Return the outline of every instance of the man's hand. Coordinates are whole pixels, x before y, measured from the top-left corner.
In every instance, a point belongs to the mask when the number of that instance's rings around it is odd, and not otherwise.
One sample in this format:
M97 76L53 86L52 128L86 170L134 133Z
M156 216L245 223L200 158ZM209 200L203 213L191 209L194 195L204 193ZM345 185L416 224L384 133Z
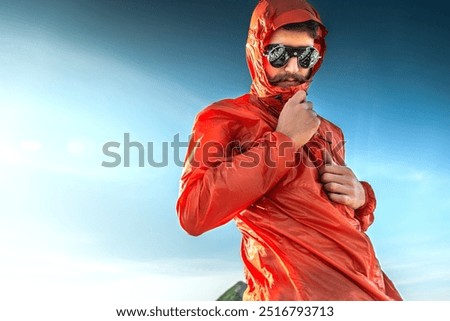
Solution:
M361 183L360 183L351 169L345 166L338 166L333 160L329 152L325 149L324 156L324 165L319 171L320 179L329 198L334 202L346 205L356 210L366 203L365 191Z
M291 138L294 142L295 148L298 149L309 141L316 132L320 124L320 120L317 115L313 110L313 106L311 102L306 102L306 91L299 91L288 100L280 114L276 131L280 132Z

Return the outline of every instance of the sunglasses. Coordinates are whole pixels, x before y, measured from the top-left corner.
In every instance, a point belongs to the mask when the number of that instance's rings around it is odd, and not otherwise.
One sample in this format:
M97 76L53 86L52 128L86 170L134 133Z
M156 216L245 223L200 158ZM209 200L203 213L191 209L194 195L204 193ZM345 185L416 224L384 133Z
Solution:
M280 68L286 65L288 61L291 57L297 57L299 67L308 69L313 67L317 63L321 57L317 49L313 47L309 46L305 47L293 47L285 46L281 44L269 44L265 49L263 55L267 57L269 62L272 66L276 68Z

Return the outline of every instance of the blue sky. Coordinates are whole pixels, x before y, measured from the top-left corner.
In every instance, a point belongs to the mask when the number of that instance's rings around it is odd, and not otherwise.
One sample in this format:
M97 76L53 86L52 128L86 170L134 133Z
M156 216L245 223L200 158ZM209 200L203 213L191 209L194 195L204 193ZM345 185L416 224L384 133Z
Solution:
M250 85L244 49L250 15L256 2L218 1L23 1L0 1L0 251L2 281L11 301L55 298L100 297L119 303L155 300L214 300L227 288L243 278L239 252L240 237L233 223L196 238L186 235L178 225L175 208L181 169L169 158L169 166L163 168L139 167L136 149L130 167L104 168L102 162L112 160L103 154L102 147L107 142L123 142L125 132L135 141L154 143L156 160L161 154L164 142L170 142L176 134L186 141L195 116L203 107L219 99L238 96L247 92ZM449 137L450 101L449 25L444 1L429 0L426 7L413 5L411 1L381 1L366 3L354 0L335 2L316 0L315 4L329 30L327 54L322 68L314 80L309 96L319 114L333 121L343 129L347 140L347 163L361 179L372 183L378 198L376 220L369 232L382 266L407 300L450 300L449 153L446 145Z

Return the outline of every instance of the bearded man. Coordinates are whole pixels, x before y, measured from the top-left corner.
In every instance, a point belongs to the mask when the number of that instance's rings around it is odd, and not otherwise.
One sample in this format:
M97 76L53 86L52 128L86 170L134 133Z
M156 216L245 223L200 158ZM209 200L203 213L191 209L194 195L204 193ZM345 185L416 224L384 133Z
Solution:
M365 232L373 222L376 199L371 186L366 182L361 182L345 163L344 140L342 132L338 127L315 113L312 102L306 100L308 89L325 56L325 38L327 31L317 12L308 2L299 0L260 0L252 15L246 47L247 60L252 80L250 92L238 98L219 101L202 110L196 117L182 175L177 210L181 226L190 234L196 236L234 220L242 234L241 252L248 286L243 300L402 300L401 296L379 265L371 242Z

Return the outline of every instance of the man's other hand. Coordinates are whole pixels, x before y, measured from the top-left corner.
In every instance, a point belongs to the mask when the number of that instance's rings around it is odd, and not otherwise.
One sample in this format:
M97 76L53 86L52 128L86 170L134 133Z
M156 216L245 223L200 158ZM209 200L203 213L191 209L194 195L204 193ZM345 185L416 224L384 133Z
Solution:
M329 152L326 149L323 154L324 158L324 165L319 169L320 179L329 198L334 202L346 205L356 210L366 203L365 191L362 185L356 177L352 170L349 167L337 165L333 160Z

